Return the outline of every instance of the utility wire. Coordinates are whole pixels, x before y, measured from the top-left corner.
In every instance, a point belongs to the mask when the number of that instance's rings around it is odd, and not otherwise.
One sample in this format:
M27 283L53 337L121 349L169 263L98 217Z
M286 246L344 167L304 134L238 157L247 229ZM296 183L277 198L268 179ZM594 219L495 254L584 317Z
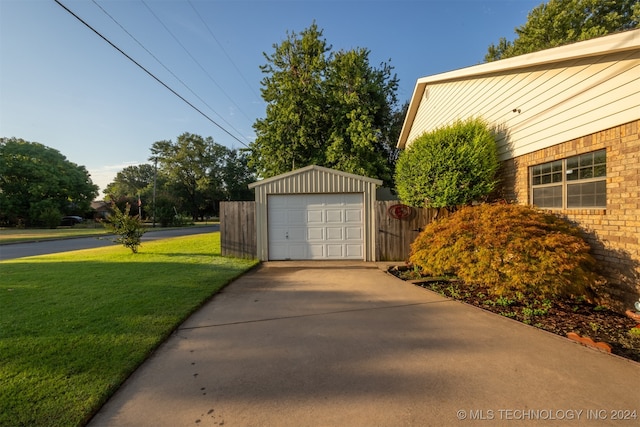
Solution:
M223 46L218 40L209 26L198 11L193 4L191 0L186 0L210 34L213 39L218 45L240 76L250 90L257 99L261 99L254 89L244 76L242 72L234 62L228 53Z
M53 0L61 7L87 27L97 35L141 69L151 77L184 102L208 120L235 140L246 147L249 148L246 144L210 117L170 87L140 64L118 47L89 24L77 15L58 0Z
M217 116L228 126L236 132L236 133L241 135L242 133L226 120L218 113L204 100L196 93L181 79L166 66L151 52L138 40L127 30L110 14L99 4L98 4L96 0L91 1L118 26L131 38L143 49L152 57L168 72L175 78L188 90Z
M182 48L187 54L209 78L229 101L235 106L238 110L247 120L249 123L253 122L249 118L244 112L217 82L211 75L179 40L174 34L148 5L145 0L140 0L149 11L156 19Z

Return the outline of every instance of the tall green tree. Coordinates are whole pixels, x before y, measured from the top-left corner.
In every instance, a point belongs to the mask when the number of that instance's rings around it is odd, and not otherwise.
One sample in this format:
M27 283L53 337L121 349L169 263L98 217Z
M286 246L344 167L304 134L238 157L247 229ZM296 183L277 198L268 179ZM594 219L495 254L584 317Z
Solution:
M249 183L255 181L255 174L249 166L247 154L230 149L214 142L211 137L204 138L194 134L186 133L179 136L175 142L166 140L155 142L151 148L152 158L158 160L158 178L157 191L163 205L170 204L171 211L188 212L194 220L204 215L214 215L218 213L219 202L223 200L243 200L252 199L252 194L247 187Z
M267 104L265 118L257 120L254 124L256 139L251 145L252 152L251 163L262 177L269 177L314 163L325 164L324 145L325 141L324 134L328 122L323 86L329 53L331 48L322 37L323 33L314 22L310 27L299 34L292 31L282 43L273 45L274 51L271 55L264 53L267 63L260 67L265 76L262 81L261 95Z
M630 29L640 27L640 2L636 0L550 0L534 8L528 15L527 22L522 26L515 28L516 37L513 41L509 41L505 38L501 38L497 45L491 44L484 60L488 62L542 50Z
M254 200L254 194L253 190L249 190L248 185L256 180L255 174L249 166L249 160L248 153L237 150L229 150L225 157L225 164L221 171L223 187L221 200Z
M85 167L71 162L57 150L36 142L31 142L16 138L0 138L0 221L13 225L20 223L27 225L37 225L43 222L43 218L50 218L56 214L83 214L89 211L91 202L98 193L98 188L92 181Z
M398 80L392 73L392 67L384 63L378 70L369 64L370 50L359 48L348 51L340 51L334 55L327 70L325 83L327 100L332 117L328 125L326 140L326 165L336 169L361 175L379 178L389 184L393 181L389 153L391 149L385 136L389 135L393 124L394 107L397 103L396 95Z
M264 56L268 63L260 68L267 75L262 81L262 96L267 103L266 117L255 122L256 138L251 147L250 163L261 177L269 177L312 164L335 168L347 172L366 175L391 182L394 157L391 153L397 136L396 113L398 81L390 65L383 63L380 68L372 67L369 61L370 50L360 48L334 53L323 37L323 32L314 24L300 33L288 33L287 39L280 44L274 44L274 54Z
M169 140L154 142L151 149L152 156L158 159L158 164L167 178L167 184L173 192L185 202L185 208L195 221L198 217L199 211L205 202L210 185L210 170L218 144L215 143L211 137L204 138L198 135L185 133L178 137L175 143Z
M112 182L108 184L106 188L103 192L108 198L135 197L148 191L153 185L155 172L153 165L145 164L135 165L126 167L118 173Z

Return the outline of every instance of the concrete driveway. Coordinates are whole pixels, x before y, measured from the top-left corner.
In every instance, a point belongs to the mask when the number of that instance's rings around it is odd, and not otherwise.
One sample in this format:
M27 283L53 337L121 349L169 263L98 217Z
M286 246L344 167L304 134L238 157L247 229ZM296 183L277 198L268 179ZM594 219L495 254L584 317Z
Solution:
M281 263L266 263L234 282L182 325L124 385L92 420L89 426L331 426L612 425L638 425L640 414L638 387L640 364L590 349L566 339L443 297L390 276L372 263Z

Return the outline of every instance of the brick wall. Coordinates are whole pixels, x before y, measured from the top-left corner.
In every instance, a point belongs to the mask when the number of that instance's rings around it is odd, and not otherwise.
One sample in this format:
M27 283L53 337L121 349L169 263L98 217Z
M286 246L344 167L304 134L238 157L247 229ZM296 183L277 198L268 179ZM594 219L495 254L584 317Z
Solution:
M595 209L565 210L557 212L581 226L593 248L593 253L609 283L607 288L613 305L620 309L631 308L631 304L640 297L640 119L626 124L579 138L503 162L500 174L502 184L500 197L523 204L530 203L529 180L529 167L535 165L601 149L606 149L607 163L607 209Z

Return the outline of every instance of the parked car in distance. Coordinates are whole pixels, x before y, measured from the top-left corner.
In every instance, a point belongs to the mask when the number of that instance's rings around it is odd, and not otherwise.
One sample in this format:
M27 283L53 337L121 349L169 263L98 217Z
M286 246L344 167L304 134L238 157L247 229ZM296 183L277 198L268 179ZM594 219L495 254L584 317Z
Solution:
M83 218L79 216L64 216L61 220L60 226L72 226L80 223L83 221Z

